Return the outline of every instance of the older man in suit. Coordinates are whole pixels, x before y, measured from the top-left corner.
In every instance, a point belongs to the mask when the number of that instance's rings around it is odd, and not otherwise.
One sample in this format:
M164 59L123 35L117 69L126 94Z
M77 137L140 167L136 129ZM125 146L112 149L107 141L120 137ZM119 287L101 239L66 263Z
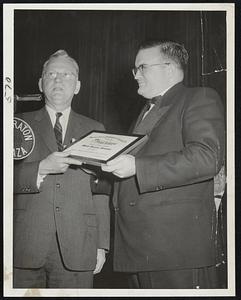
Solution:
M183 85L184 69L188 60L188 54L185 48L178 43L167 41L155 41L141 46L137 54L133 74L139 85L138 93L148 100L135 125L133 133L146 134L148 138L147 142L134 153L120 156L101 168L119 177L119 181L116 185L114 195L114 205L116 214L114 256L114 267L116 271L132 273L132 287L143 288L218 288L215 265L216 264L214 223L215 217L214 186L213 178L219 171L224 161L224 114L220 98L213 89L201 87L195 88L188 88Z
M92 130L104 130L103 125L93 120L72 111L71 104L74 95L78 93L81 85L78 78L79 68L77 63L62 49L52 55L44 65L39 84L40 91L44 93L46 105L41 110L19 115L19 117L25 121L32 127L35 137L35 145L31 154L21 162L16 164L14 178L14 276L13 287L18 288L90 288L93 284L93 274L100 272L105 260L105 252L109 245L109 221L108 200L105 196L97 195L92 195L91 187L94 183L93 178L82 169L80 161L68 157L68 152L62 152L64 146L79 138Z

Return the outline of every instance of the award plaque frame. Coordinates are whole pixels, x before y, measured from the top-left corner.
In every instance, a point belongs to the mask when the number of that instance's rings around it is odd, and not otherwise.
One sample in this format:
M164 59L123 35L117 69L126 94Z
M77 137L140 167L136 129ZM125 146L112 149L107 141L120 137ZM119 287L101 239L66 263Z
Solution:
M70 157L80 160L85 164L100 166L101 164L105 164L109 161L119 156L119 155L128 153L139 145L147 139L147 135L131 134L127 134L129 135L111 133L104 131L93 130L68 146L62 151L66 152L70 152Z

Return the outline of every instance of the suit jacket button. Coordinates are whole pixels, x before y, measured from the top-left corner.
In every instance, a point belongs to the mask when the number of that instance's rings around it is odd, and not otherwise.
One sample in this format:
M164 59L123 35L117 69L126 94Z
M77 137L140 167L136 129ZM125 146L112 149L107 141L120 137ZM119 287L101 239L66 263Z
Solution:
M60 211L60 207L57 207L55 208L58 213Z
M60 188L60 183L56 183L56 187L59 188Z
M116 212L120 209L117 207L114 208L115 212Z
M131 206L135 206L137 204L134 202L130 202L129 205Z
M163 186L158 186L157 188L156 186L156 191L162 190L163 188Z

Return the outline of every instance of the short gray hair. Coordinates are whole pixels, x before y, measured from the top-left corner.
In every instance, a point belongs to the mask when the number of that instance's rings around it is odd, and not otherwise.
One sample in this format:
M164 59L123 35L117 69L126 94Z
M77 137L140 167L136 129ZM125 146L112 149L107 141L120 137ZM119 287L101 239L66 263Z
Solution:
M53 59L61 57L68 59L74 66L76 70L78 76L79 72L79 67L77 63L73 58L69 56L67 52L64 50L59 50L57 51L51 55L48 59L44 64L43 67L42 74L44 74L46 68L50 61Z

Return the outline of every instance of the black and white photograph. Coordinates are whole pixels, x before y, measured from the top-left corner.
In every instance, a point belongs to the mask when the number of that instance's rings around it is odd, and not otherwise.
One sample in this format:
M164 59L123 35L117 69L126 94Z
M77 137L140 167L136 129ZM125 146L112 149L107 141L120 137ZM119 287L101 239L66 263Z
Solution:
M4 246L3 268L4 274L4 297L83 297L90 296L107 297L122 296L126 297L147 296L159 297L170 296L235 296L235 283L234 119L234 35L235 3L117 4L59 4L5 4L3 6L3 43L4 173L3 228Z

